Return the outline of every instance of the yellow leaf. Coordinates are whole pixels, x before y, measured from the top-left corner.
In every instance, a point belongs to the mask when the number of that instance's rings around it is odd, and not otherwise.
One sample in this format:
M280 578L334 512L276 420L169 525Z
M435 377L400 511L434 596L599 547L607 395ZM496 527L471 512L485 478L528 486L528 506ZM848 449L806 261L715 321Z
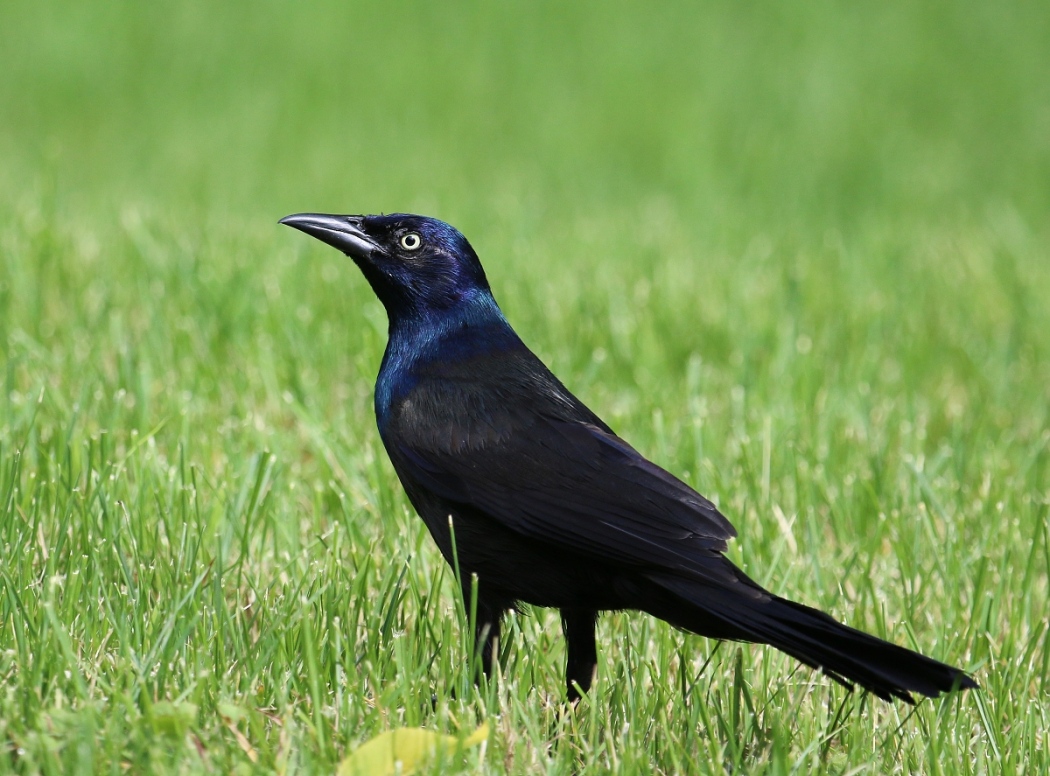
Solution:
M386 776L398 773L405 775L412 773L429 758L438 754L447 755L475 746L486 740L490 731L486 722L464 739L415 728L401 728L385 732L364 743L342 761L337 772L338 776Z

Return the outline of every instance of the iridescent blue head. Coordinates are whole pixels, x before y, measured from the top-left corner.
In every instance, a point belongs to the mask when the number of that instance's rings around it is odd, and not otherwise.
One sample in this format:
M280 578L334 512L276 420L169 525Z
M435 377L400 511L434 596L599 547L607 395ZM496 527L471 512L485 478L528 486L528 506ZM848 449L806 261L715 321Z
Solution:
M479 294L491 296L487 279L476 254L464 236L452 226L437 219L409 214L354 216L303 213L285 217L279 222L300 230L343 252L355 261L386 308L391 320L415 313L437 312L449 309Z

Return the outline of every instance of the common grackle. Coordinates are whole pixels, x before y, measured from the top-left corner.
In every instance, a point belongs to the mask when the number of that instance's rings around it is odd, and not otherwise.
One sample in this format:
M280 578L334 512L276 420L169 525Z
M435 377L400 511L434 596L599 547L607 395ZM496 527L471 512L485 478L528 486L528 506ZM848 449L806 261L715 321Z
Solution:
M281 220L352 257L387 310L390 334L375 388L375 408L380 436L408 496L448 562L458 559L465 598L470 602L472 574L477 576L477 642L485 672L490 673L503 613L520 603L559 608L567 644L567 693L571 701L589 689L597 666L595 627L598 611L643 610L680 628L708 637L772 645L851 689L856 684L887 700L896 697L913 704L912 692L928 696L978 685L960 670L839 623L820 611L767 592L723 555L737 531L710 501L636 451L568 390L522 342L498 308L477 255L461 233L442 221L414 215L356 216L296 214Z

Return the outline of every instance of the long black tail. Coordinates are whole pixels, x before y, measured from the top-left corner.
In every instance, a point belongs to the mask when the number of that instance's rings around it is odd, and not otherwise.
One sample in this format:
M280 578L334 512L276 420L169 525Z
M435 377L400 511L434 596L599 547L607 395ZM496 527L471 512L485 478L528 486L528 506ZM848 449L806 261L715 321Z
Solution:
M963 671L842 624L819 610L775 596L764 590L734 567L739 583L728 588L676 577L651 577L652 581L672 595L664 598L654 614L681 628L709 637L768 644L819 670L851 690L856 684L888 701L895 697L914 704L913 692L932 697L955 690L977 688L977 683Z

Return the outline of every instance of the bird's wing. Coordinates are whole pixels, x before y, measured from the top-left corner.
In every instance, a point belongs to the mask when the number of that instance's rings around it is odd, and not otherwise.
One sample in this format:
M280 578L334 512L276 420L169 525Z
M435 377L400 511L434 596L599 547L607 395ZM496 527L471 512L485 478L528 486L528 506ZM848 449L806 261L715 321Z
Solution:
M649 461L610 430L552 378L543 385L464 385L461 381L426 380L399 401L383 436L396 467L414 483L449 501L471 505L525 537L563 547L568 546L595 559L665 570L702 571L711 556L723 552L736 531L712 503L675 477Z

